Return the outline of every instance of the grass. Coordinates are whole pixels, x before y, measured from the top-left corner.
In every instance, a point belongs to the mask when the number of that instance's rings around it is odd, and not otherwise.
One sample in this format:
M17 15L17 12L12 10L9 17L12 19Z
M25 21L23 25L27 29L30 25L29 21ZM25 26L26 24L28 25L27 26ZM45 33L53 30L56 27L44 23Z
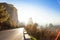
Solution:
M38 40L32 36L30 36L31 38L31 40Z

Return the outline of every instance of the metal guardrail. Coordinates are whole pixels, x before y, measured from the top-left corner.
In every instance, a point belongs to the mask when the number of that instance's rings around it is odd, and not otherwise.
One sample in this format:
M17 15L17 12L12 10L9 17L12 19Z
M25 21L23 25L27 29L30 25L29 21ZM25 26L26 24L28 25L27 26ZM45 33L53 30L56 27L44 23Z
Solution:
M31 38L28 34L24 28L24 33L23 31L24 36L24 40L31 40Z

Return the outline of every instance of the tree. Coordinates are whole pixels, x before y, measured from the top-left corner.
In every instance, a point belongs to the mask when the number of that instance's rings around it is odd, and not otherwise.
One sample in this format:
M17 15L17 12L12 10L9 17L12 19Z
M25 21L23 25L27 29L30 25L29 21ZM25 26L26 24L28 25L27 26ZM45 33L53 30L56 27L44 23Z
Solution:
M50 22L49 27L53 27L53 24L51 23Z
M7 12L5 7L2 5L0 11L0 23L2 23L8 20L9 16L8 12Z
M8 13L5 6L4 5L0 5L0 29L8 28L3 26L7 26L3 23L6 22L8 20L10 15Z

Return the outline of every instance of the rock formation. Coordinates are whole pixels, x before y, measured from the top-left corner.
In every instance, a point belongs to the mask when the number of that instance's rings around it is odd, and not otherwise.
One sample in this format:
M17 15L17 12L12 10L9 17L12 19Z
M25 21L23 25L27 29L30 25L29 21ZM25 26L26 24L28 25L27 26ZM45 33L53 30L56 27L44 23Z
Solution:
M17 10L12 4L2 3L0 3L0 29L6 29L13 28L18 26L18 21Z

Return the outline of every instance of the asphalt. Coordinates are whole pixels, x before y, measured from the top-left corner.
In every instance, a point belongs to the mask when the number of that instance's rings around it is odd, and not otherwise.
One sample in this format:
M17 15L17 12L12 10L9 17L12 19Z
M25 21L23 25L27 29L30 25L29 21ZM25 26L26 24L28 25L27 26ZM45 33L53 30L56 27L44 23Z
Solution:
M0 40L23 40L23 29L25 28L16 28L18 29L13 29L2 31L0 31Z

